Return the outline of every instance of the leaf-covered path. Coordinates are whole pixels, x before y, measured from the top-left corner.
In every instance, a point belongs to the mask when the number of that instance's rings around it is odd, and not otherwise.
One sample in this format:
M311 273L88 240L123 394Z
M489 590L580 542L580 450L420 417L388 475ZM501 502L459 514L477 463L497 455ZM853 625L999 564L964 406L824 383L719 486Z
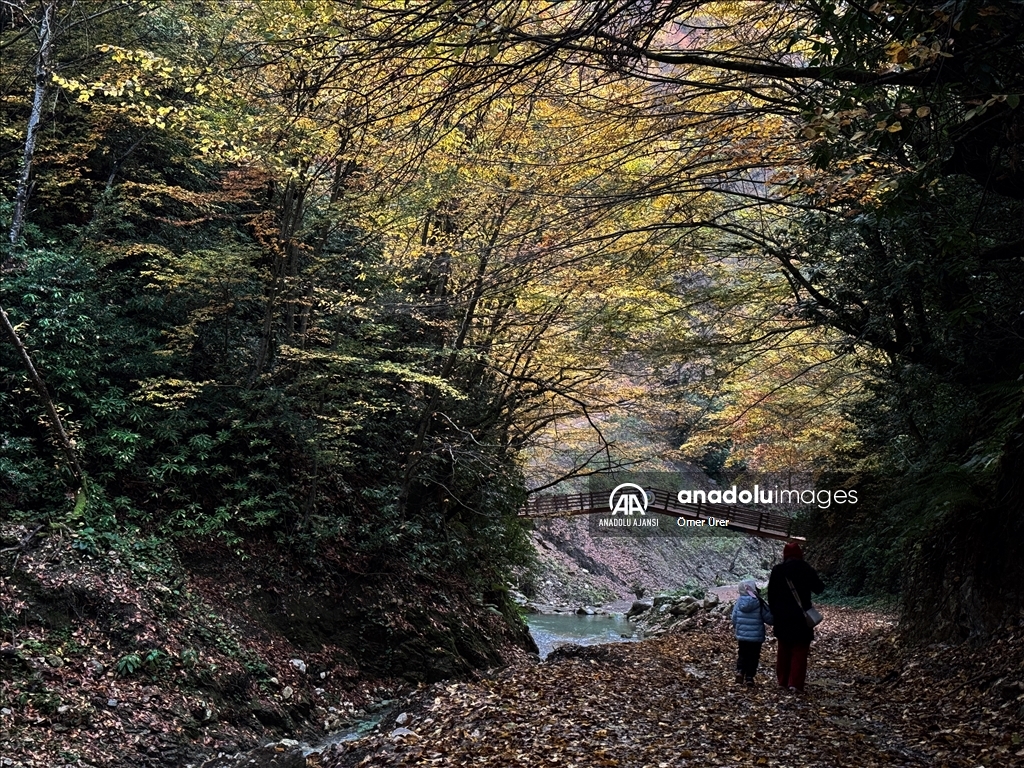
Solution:
M760 766L1024 766L1022 711L1021 630L1011 631L984 655L966 646L928 649L901 655L894 644L892 618L876 613L832 608L813 648L806 696L798 697L777 689L772 674L774 645L765 645L759 682L754 688L733 684L734 648L727 623L710 622L694 631L639 643L587 648L532 667L511 669L484 681L438 687L397 723L387 723L381 732L311 759L324 766L490 765L495 766Z

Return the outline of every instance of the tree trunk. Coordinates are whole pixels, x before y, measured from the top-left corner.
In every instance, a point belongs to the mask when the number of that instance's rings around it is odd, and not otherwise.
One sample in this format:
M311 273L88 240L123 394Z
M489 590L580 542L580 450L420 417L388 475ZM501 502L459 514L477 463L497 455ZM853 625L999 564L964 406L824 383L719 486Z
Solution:
M31 172L38 131L50 74L49 68L54 32L53 22L58 0L51 0L44 7L39 32L39 49L36 61L34 95L32 107L27 127L20 176L15 196L11 228L9 232L10 244L15 245L20 240L31 187Z
M59 447L63 453L78 482L84 486L84 474L78 459L77 452L67 432L54 402L44 382L38 373L27 350L4 309L0 306L0 321L7 336L18 352L28 373L33 386L44 405L51 423L51 428L56 438Z

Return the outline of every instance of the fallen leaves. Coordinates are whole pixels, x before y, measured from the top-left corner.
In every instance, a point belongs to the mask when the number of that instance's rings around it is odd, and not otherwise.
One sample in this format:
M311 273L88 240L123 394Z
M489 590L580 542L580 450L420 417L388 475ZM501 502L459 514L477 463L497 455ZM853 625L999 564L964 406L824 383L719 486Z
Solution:
M766 645L756 688L734 685L735 645L727 619L711 614L682 632L636 643L561 649L543 664L522 663L473 682L446 683L422 688L369 735L304 757L294 746L281 753L323 768L361 766L532 766L646 768L700 766L885 766L969 768L1024 765L1024 626L1011 626L984 646L950 645L904 650L897 641L893 616L832 607L812 649L807 696L795 697L775 688L772 643ZM331 676L320 677L326 657L297 651L277 638L228 626L227 614L193 592L190 599L202 614L187 610L189 603L114 565L83 561L51 541L19 556L17 568L0 573L0 607L10 626L0 645L0 756L28 768L85 764L98 766L187 765L245 766L230 754L294 723L308 731L290 734L316 742L310 723L346 717ZM117 675L117 662L131 648L159 647L168 649L169 664L132 676ZM45 608L44 593L78 607L81 615L58 632L34 618ZM282 707L308 706L309 715L284 721ZM254 672L243 667L259 659L276 660L273 667Z
M734 640L725 620L641 643L576 648L540 665L506 670L487 680L438 687L422 698L417 713L407 724L419 739L388 739L388 723L370 737L333 747L320 758L326 768L438 765L530 765L651 767L663 766L946 766L950 768L1012 765L1020 745L1018 709L1024 701L1014 685L963 686L983 662L967 648L900 651L895 641L895 622L890 615L832 607L812 651L807 696L793 696L774 685L772 642L766 645L757 687L734 685ZM1012 640L1013 659L1024 660L1024 642ZM1014 706L993 709L999 697L1012 697Z
M85 765L115 767L199 765L208 755L251 747L269 738L268 729L349 721L372 696L346 688L354 683L331 658L332 649L303 650L302 670L292 660L298 650L281 637L261 628L238 611L216 604L227 585L204 591L201 582L170 562L157 568L119 562L113 553L90 558L74 548L66 535L54 533L34 539L33 546L0 557L0 765L26 768ZM0 524L0 543L21 538L20 528Z

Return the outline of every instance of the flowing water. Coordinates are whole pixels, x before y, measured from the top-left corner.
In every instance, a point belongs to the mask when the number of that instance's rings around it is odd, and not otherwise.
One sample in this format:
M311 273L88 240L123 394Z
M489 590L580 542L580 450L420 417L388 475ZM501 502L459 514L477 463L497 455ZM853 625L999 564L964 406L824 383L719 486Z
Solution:
M635 639L632 626L620 612L598 615L552 614L534 614L526 617L532 635L539 648L541 659L545 658L554 648L565 644L592 645L615 642L627 642ZM314 745L287 739L277 742L281 749L293 749L304 758L324 751L334 744L359 739L381 722L383 714L378 710L364 720L349 727L329 734ZM228 762L218 764L256 768L270 763L259 762L254 751L232 756ZM376 709L381 709L392 702L381 702Z
M543 660L557 646L567 644L591 645L615 642L631 641L635 639L633 627L622 614L609 614L596 615L554 614L532 614L525 618Z

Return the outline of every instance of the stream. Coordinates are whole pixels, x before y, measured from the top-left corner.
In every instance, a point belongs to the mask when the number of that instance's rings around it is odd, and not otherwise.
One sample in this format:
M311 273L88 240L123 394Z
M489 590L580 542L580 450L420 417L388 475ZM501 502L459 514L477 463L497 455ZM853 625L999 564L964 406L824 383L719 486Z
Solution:
M591 645L615 642L628 642L634 640L634 629L622 613L610 613L597 615L555 614L532 614L525 618L539 651L542 660L556 647L566 644Z
M556 647L567 644L590 645L618 642L630 642L635 640L633 627L620 612L595 615L565 614L532 614L525 618L543 660ZM378 703L363 721L329 734L313 745L291 739L283 739L246 752L230 755L220 755L201 764L203 768L266 768L285 765L304 765L312 754L322 752L337 743L359 739L382 721L389 701Z

